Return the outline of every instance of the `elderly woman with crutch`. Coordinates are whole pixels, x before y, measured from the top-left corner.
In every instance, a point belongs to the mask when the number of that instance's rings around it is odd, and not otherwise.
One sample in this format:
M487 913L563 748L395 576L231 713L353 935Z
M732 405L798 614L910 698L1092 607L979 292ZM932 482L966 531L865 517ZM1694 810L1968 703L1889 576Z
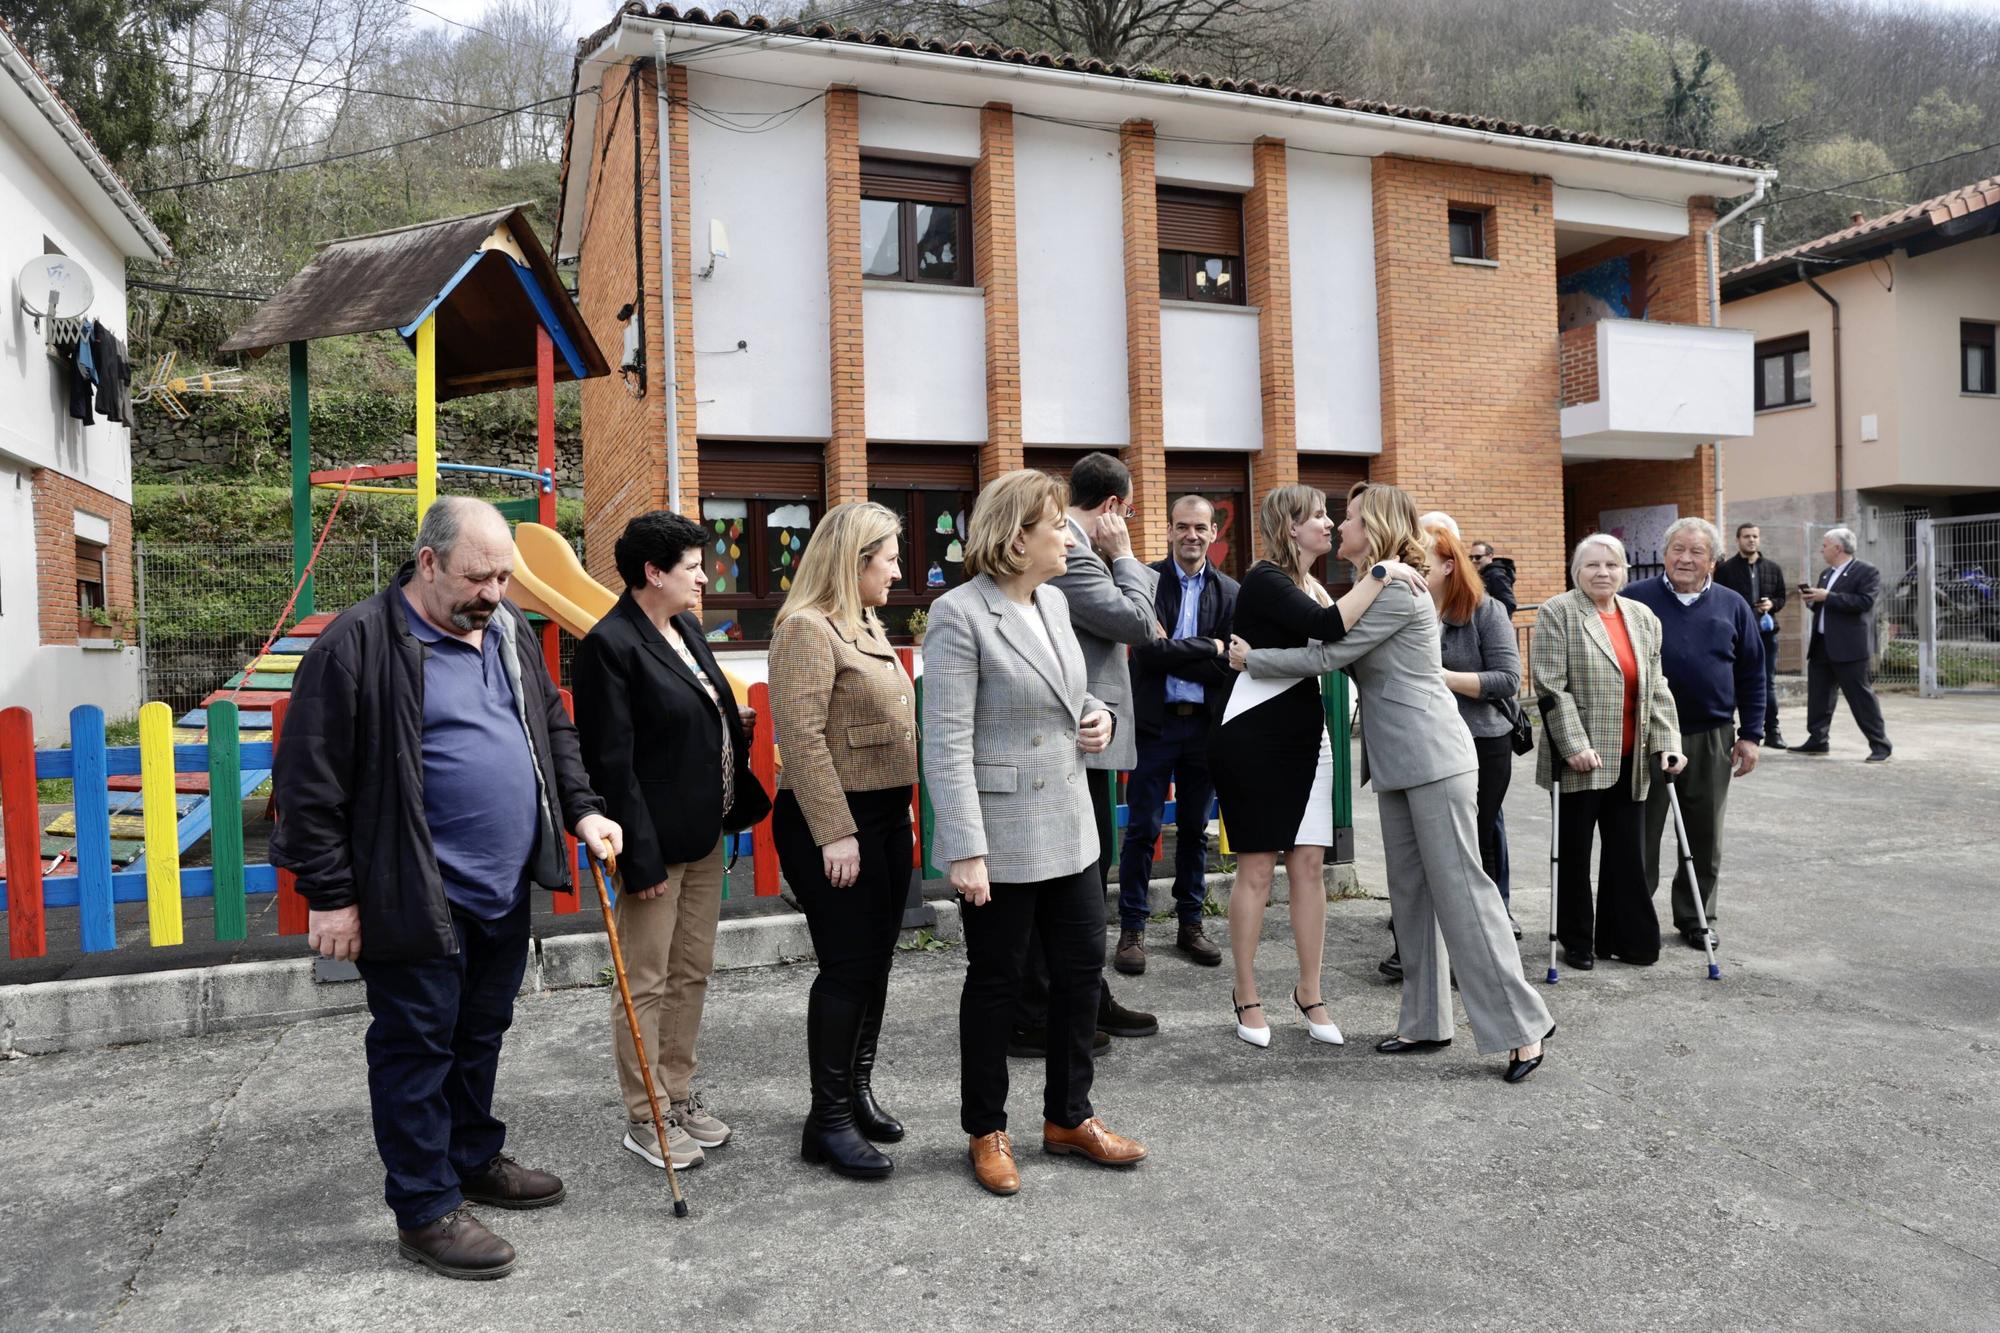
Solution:
M770 798L749 769L748 749L755 713L737 706L694 613L707 578L702 566L706 536L699 524L660 509L633 518L615 544L614 559L627 590L578 646L573 668L573 698L583 758L595 788L627 832L619 867L622 886L615 912L636 1017L652 1065L651 1078L668 1095L667 1144L660 1144L650 1112L646 1079L621 1005L613 1007L612 1024L618 1077L628 1119L621 1146L659 1168L669 1154L676 1170L697 1166L732 1133L694 1091L695 1047L714 951L724 880L724 834L747 828L769 813Z
M1255 677L1301 677L1342 668L1354 679L1362 702L1363 781L1375 784L1405 978L1397 1030L1375 1046L1383 1054L1416 1053L1449 1045L1454 1034L1450 982L1454 971L1480 1053L1509 1052L1505 1081L1517 1084L1539 1068L1553 1024L1539 995L1527 984L1499 893L1481 867L1476 828L1478 763L1470 734L1442 677L1437 610L1431 601L1397 580L1387 582L1367 611L1336 640L1306 647L1262 648L1232 638L1231 661ZM1382 584L1391 560L1427 570L1430 561L1410 497L1396 487L1360 482L1349 494L1335 554Z
M882 504L852 501L830 509L815 530L778 617L769 657L771 710L783 761L772 826L780 865L807 918L818 966L806 1010L812 1109L803 1129L801 1155L853 1179L881 1179L894 1165L873 1143L901 1141L905 1128L874 1096L872 1080L893 955L912 873L911 791L917 776L915 692L876 614L901 576L898 517Z
M1529 651L1532 676L1545 726L1535 780L1551 791L1553 856L1556 862L1552 931L1570 967L1589 971L1600 956L1643 967L1658 960L1661 934L1646 883L1643 853L1646 801L1656 767L1677 774L1684 765L1676 708L1661 664L1661 624L1650 608L1618 594L1627 578L1626 550L1617 536L1587 535L1573 551L1570 568L1572 589L1542 604ZM1600 840L1595 913L1588 866L1594 836Z
M1103 752L1111 740L1115 716L1088 691L1086 665L1062 593L1048 582L1065 571L1071 539L1063 483L1039 471L1018 470L988 483L976 497L964 551L969 580L934 602L925 643L922 752L935 818L934 859L948 864L948 882L960 897L968 966L960 1004L961 1121L976 1182L996 1195L1018 1193L1020 1180L1007 1127L1007 1043L1030 937L1039 938L1049 979L1043 1144L1046 1153L1080 1155L1102 1165L1131 1166L1147 1156L1145 1145L1110 1131L1092 1108L1093 1054L1105 944L1106 899L1097 869L1098 837L1083 755Z

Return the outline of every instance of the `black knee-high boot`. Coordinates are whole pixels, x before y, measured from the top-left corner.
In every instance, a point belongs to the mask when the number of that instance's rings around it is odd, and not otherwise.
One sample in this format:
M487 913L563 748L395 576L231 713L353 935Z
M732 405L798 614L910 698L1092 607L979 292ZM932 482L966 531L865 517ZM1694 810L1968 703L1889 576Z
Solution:
M862 1135L875 1142L898 1142L905 1136L905 1129L901 1122L876 1099L872 1089L872 1075L876 1059L877 1045L885 1008L887 984L886 977L864 1012L858 1032L852 1067L852 1101L854 1122Z
M801 1152L805 1161L828 1164L837 1174L864 1179L887 1177L894 1164L863 1137L856 1126L852 1093L853 1059L865 1007L845 997L821 994L816 987L808 1005L808 1050L812 1089L812 1111L804 1123Z

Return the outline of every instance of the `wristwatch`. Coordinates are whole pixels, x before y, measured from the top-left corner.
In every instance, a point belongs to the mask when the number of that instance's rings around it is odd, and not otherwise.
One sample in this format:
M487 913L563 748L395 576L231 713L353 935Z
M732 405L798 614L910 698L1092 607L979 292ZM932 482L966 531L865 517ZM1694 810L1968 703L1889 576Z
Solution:
M1386 582L1387 574L1385 565L1377 563L1370 569L1369 574L1372 578L1380 582Z

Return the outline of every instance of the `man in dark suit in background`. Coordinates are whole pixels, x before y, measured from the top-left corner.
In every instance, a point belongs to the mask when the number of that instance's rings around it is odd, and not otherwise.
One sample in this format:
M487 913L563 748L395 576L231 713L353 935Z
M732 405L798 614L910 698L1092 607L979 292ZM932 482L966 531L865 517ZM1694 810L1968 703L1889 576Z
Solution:
M1186 495L1170 510L1170 557L1151 566L1160 575L1154 601L1157 620L1168 635L1134 647L1130 666L1137 727L1137 759L1127 784L1128 823L1120 859L1120 935L1113 966L1133 976L1146 970L1144 931L1150 908L1149 878L1169 784L1175 789L1177 838L1174 896L1179 921L1176 948L1201 966L1219 965L1222 952L1203 932L1208 814L1213 788L1207 765L1207 740L1211 718L1219 715L1234 675L1226 660L1238 584L1208 562L1207 553L1215 538L1214 506L1200 495Z
M1873 615L1882 580L1878 568L1854 557L1856 538L1851 529L1836 526L1822 538L1821 553L1829 566L1820 573L1817 586L1800 592L1808 610L1810 629L1808 653L1808 737L1804 744L1790 747L1794 753L1825 754L1830 751L1828 733L1833 717L1836 690L1845 696L1854 720L1871 745L1867 762L1887 762L1892 752L1879 702L1872 689Z
M1767 705L1762 745L1766 748L1786 749L1780 732L1775 682L1778 633L1776 618L1788 599L1783 570L1776 561L1761 552L1761 534L1758 525L1744 522L1735 530L1738 553L1716 567L1714 581L1739 593L1757 616L1764 654Z

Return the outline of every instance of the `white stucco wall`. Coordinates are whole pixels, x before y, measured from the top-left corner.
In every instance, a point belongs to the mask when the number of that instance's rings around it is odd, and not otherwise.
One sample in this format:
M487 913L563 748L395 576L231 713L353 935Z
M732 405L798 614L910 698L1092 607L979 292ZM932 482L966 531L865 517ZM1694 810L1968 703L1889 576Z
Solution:
M52 173L6 125L0 123L0 271L6 286L6 310L0 313L0 451L33 467L51 467L129 503L130 495L129 431L100 417L88 428L68 415L67 369L47 354L46 339L20 307L18 277L22 264L45 253L45 237L86 270L96 293L89 313L125 337L124 259Z
M863 292L863 310L866 432L871 441L983 442L987 436L984 351L984 297L978 290L907 284L870 283Z
M1026 443L1122 447L1129 439L1125 322L1121 185L1116 134L1019 118L1015 125L1017 235L1023 434Z
M1379 453L1382 447L1379 346L1375 281L1372 180L1369 162L1293 150L1287 153L1297 439L1300 452Z
M708 263L709 220L720 218L728 231L731 255L718 263L711 278L692 280L698 429L704 437L824 440L830 430L824 107L816 102L777 127L755 135L720 129L694 116L689 132L691 271L698 272ZM690 98L735 112L780 111L802 100L796 90L689 72ZM595 181L592 188L620 188L620 182ZM748 342L748 351L734 351L739 340Z
M1259 363L1259 315L1240 307L1196 307L1172 302L1161 310L1161 357L1165 442L1168 448L1255 450L1262 445L1262 412Z

